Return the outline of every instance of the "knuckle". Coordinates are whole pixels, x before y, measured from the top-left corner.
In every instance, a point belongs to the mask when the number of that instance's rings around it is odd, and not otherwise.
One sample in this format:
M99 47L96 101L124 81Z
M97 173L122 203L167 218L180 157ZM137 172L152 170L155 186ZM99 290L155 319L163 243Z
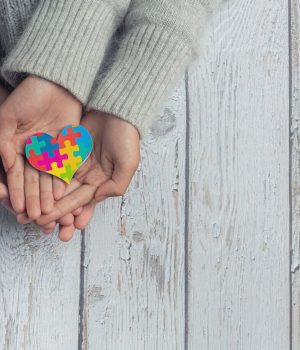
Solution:
M10 168L9 170L8 168L8 173L7 171L8 176L19 179L23 179L24 175L24 172L20 170Z
M36 185L39 181L39 177L35 175L32 175L25 177L26 184L27 183L30 185Z
M53 192L51 190L41 189L40 190L40 194L42 198L42 196L45 197L53 197Z
M40 216L41 215L39 211L33 211L28 213L29 218L33 220L37 220Z

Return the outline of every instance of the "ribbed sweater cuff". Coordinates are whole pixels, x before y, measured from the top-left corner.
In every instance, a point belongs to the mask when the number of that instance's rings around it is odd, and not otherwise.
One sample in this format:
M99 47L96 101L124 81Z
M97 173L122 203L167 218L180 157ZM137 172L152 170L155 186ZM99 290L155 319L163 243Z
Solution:
M149 127L152 118L159 109L163 100L171 85L184 70L186 66L193 57L193 49L175 34L169 31L164 28L153 25L144 25L131 29L122 40L114 61L102 79L100 77L97 88L88 103L87 110L99 110L119 117L133 124L139 130L141 140L146 133Z
M40 2L32 18L14 49L7 57L2 68L2 75L12 86L16 86L28 73L39 76L54 82L66 88L72 93L84 104L86 103L93 83L96 76L108 44L119 23L119 17L113 8L105 1L98 1L49 0Z

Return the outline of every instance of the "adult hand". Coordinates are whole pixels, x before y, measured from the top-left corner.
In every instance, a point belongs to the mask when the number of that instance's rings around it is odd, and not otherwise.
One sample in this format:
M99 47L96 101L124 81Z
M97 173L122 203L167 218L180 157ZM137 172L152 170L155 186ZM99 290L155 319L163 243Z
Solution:
M76 209L72 214L68 213L65 216L58 220L60 226L59 233L59 238L64 241L67 241L73 236L75 229L81 229L85 227L90 220L92 216L94 211L95 205L89 204L81 208ZM2 162L0 160L0 203L15 215L17 216L19 223L23 224L33 221L25 213L17 214L14 210L10 201L5 172L3 166ZM59 186L62 188L59 188L60 192L56 197L60 197L62 194L66 195L71 192L79 186L79 182L74 179L68 187L64 194L64 186ZM56 226L56 222L53 222L46 225L40 227L43 231L43 232L48 234L52 232ZM7 90L0 85L0 106L7 98L9 94ZM17 155L18 158L23 156Z
M9 194L7 185L6 174L3 165L2 161L0 159L0 203L8 210L15 215L17 215L14 210L12 206L11 202L9 198ZM5 89L0 85L0 106L5 100L9 94L7 90ZM48 225L46 225L40 228L45 232L48 232L51 227L52 229L52 224ZM66 221L65 217L60 221L65 222L67 222Z
M72 192L59 200L55 205L51 213L41 216L37 221L40 225L44 225L61 217L67 213L72 211L88 203L94 204L112 196L120 196L125 193L136 170L139 164L140 158L139 134L137 129L131 124L117 117L100 112L92 112L87 114L81 121L81 125L88 129L92 136L94 141L94 148L89 158L76 173L75 178L79 182L80 186Z
M61 180L57 179L53 180L51 176L44 173L40 173L31 167L24 160L23 156L26 139L33 134L40 131L45 132L56 137L62 128L68 124L79 124L82 111L81 103L65 89L51 82L35 76L29 76L9 95L0 107L0 153L7 175L7 179L11 203L16 213L23 213L26 207L29 218L35 219L41 215L41 212L47 213L51 211L53 206L53 199L60 199L65 189L65 185Z

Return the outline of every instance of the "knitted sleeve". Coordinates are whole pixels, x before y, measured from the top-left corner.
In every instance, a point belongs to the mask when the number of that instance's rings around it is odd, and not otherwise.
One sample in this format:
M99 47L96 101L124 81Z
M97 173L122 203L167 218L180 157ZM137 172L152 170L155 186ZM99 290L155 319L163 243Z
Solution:
M14 47L9 53L2 66L1 73L8 83L15 87L27 74L33 74L54 82L66 88L72 93L85 105L106 50L114 33L127 12L131 0L44 0L38 2L24 31Z
M203 32L207 18L214 8L216 0L132 0L131 5L125 19L125 29L112 63L105 72L100 72L96 88L91 96L87 106L87 110L100 110L119 117L133 124L138 130L142 139L149 126L152 117L158 110L172 85L190 62L198 55L199 41L199 35Z

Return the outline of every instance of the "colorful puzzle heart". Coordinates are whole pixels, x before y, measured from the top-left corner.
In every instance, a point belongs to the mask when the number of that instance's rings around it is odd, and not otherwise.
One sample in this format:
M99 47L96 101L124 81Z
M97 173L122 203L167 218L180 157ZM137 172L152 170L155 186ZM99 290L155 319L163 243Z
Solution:
M93 141L89 132L81 125L76 126L72 125L69 125L63 128L57 139L45 133L36 133L27 139L25 149L25 155L31 165L35 168L40 171L46 172L60 178L64 181L69 184L74 175L79 168L88 158L93 148Z

